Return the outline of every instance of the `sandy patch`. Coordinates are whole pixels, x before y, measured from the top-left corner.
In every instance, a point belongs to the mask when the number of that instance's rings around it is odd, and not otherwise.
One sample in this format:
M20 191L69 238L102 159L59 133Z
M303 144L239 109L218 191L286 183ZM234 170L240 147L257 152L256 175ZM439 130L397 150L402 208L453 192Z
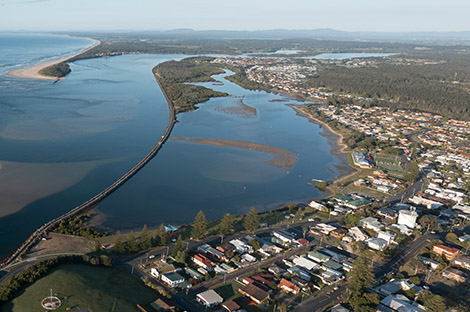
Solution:
M106 163L112 162L111 160L99 160L95 161L64 163L24 163L18 162L0 161L0 217L2 217L17 212L27 205L35 201L68 188L79 182L92 170Z
M49 233L47 240L43 240L28 253L27 256L29 258L52 254L77 253L84 253L94 251L95 247L94 241L88 239L83 237L53 233Z
M50 61L38 64L28 67L11 71L7 73L7 75L15 77L30 79L42 79L51 80L66 79L64 78L59 78L41 75L38 73L43 69L50 66L63 62L65 62L93 48L99 45L101 41L89 38L95 41L94 44L73 55L67 57L62 59Z
M248 105L246 105L243 101L243 99L241 99L233 106L219 106L215 108L215 110L225 112L225 113L235 115L242 118L247 119L253 119L257 117L257 109Z
M226 140L216 139L184 138L178 137L171 137L170 140L176 140L195 143L217 146L228 147L247 150L266 153L271 155L274 157L265 163L285 170L289 170L293 167L297 160L296 156L292 153L283 149L272 146L265 145L251 142L241 141Z

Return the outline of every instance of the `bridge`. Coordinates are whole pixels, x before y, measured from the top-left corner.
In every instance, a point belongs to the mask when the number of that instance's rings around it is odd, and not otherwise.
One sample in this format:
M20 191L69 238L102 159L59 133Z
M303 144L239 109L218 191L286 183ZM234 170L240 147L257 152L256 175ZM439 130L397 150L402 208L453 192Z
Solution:
M78 206L58 217L48 222L33 232L25 242L9 257L0 263L0 267L4 267L13 263L17 259L21 258L25 254L33 247L55 227L59 225L61 221L65 220L80 214L87 210L91 209L121 186L147 164L156 154L169 137L176 121L176 116L173 102L169 99L163 87L158 78L158 73L153 71L156 80L168 104L169 110L169 122L165 131L160 139L153 147L144 158L111 185L84 203Z

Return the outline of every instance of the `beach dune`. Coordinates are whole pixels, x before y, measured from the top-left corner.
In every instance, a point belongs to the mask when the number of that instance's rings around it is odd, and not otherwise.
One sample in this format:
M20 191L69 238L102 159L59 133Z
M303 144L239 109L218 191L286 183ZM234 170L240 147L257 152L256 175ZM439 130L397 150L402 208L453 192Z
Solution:
M41 75L39 72L43 69L56 64L67 61L93 48L97 46L102 42L98 41L100 40L90 39L95 41L94 44L73 55L60 59L41 63L28 67L20 69L13 70L7 73L7 75L20 78L31 79L41 79L52 80L65 79L61 78Z

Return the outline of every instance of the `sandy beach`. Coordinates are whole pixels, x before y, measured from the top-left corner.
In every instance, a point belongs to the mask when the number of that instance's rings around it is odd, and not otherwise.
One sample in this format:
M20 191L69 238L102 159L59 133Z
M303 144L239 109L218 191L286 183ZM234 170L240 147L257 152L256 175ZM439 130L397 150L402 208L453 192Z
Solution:
M265 163L277 167L281 169L289 170L293 167L297 160L295 154L280 148L256 143L241 141L226 140L216 139L205 139L191 138L171 137L170 140L175 140L196 143L210 145L215 146L219 146L235 148L266 153L271 154L273 158Z
M38 73L43 69L56 64L67 61L93 48L97 46L101 43L99 40L89 38L87 39L94 40L94 44L73 55L69 56L65 58L46 62L41 63L28 67L11 71L6 74L7 75L20 78L31 79L38 79L53 80L64 79L66 78L61 78L45 76Z
M327 131L337 137L335 144L331 153L332 155L339 154L348 154L347 150L347 145L343 143L343 134L338 132L334 130L326 123L316 118L311 114L305 111L300 107L296 105L287 105L296 111L299 116L305 117L309 119L309 121L318 124L327 129ZM339 175L336 179L333 180L333 184L347 178L357 173L358 170L352 167L347 162L347 167L349 172L344 174ZM324 136L328 137L328 133L326 132Z

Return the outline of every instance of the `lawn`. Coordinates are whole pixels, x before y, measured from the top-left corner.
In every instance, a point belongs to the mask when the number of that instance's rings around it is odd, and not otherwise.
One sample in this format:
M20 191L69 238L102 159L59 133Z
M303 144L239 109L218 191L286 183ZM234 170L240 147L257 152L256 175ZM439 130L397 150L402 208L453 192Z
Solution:
M44 310L41 306L41 300L49 294L51 288L54 294L62 300L62 306L54 311L65 311L72 306L74 311L79 308L85 308L93 312L132 311L139 311L135 304L140 304L147 307L149 303L157 299L158 295L155 291L147 287L138 279L122 268L115 267L109 268L85 265L70 265L61 266L22 291L11 301L1 306L0 311L19 312L43 312Z

